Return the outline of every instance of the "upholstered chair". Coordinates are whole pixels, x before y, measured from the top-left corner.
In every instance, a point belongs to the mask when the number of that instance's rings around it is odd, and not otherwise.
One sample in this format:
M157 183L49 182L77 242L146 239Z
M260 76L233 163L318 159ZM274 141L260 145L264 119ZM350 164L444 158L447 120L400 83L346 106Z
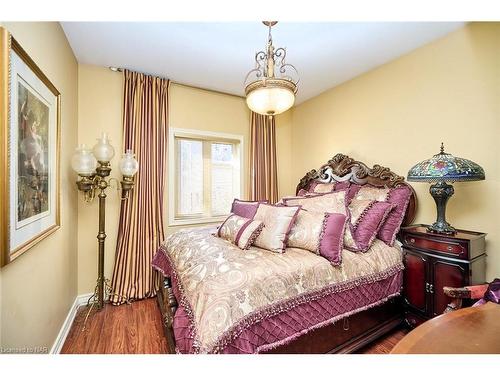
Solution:
M484 304L489 301L496 303L500 303L500 279L496 278L489 284L485 284L472 286L468 286L460 288L448 287L444 287L443 291L445 295L453 299L447 306L444 313L460 309L464 299L479 300L472 306L478 306Z

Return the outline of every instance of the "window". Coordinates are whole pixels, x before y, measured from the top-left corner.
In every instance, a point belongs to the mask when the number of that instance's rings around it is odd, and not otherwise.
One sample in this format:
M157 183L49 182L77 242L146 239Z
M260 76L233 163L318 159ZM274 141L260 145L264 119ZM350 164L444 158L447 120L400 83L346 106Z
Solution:
M184 129L171 129L169 147L169 164L170 168L169 177L169 225L177 225L213 222L220 221L229 214L233 199L240 197L240 190L242 185L241 165L242 137L228 134L203 132Z

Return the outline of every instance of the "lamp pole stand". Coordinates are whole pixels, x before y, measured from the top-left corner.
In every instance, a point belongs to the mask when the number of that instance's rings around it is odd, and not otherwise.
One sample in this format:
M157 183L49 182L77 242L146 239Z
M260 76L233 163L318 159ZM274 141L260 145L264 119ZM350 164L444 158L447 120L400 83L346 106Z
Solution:
M87 304L89 308L86 315L82 330L85 330L87 321L90 314L94 307L99 311L104 307L105 302L109 300L111 296L116 296L128 303L130 303L128 298L112 292L111 282L104 277L104 265L105 243L106 236L105 227L105 207L107 195L105 191L111 184L105 179L111 174L110 162L99 162L94 174L90 176L83 176L77 183L78 189L84 192L86 201L92 201L96 190L99 190L98 199L99 197L99 223L97 239L98 241L98 275L95 289L93 295L88 299ZM121 184L122 190L122 200L128 199L129 193L133 186L133 178L125 176Z
M431 184L429 191L436 203L437 209L437 219L427 230L431 232L443 234L454 234L457 232L455 228L450 225L446 220L446 205L448 200L454 193L454 189L452 185L448 184L444 181L440 181L432 185Z
M97 298L97 307L99 310L103 308L104 304L104 255L106 234L105 231L105 205L106 195L105 191L101 189L99 195L99 230L97 238L98 240L98 261Z

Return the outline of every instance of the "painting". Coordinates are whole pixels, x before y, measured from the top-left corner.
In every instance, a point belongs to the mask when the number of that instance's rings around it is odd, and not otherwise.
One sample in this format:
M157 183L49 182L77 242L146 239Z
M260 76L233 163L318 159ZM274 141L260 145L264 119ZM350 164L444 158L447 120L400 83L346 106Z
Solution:
M58 229L60 225L59 210L59 139L60 117L60 93L19 44L4 28L0 28L1 67L0 86L2 93L0 124L2 139L0 143L0 152L6 163L2 163L0 173L5 177L0 184L0 195L5 198L0 203L0 243L2 244L1 265L6 265L28 250Z

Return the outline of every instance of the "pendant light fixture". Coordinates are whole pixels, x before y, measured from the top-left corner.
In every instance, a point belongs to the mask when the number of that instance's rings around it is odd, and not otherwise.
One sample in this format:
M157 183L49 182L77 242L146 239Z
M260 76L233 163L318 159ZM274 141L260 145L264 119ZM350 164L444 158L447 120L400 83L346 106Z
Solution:
M268 41L266 51L258 51L255 56L256 67L249 71L245 79L245 92L247 105L253 111L260 114L272 116L284 112L293 106L297 90L298 78L298 72L294 66L285 62L286 52L285 48L274 48L272 41L271 29L278 21L262 21L268 28ZM292 73L293 76L288 75Z

